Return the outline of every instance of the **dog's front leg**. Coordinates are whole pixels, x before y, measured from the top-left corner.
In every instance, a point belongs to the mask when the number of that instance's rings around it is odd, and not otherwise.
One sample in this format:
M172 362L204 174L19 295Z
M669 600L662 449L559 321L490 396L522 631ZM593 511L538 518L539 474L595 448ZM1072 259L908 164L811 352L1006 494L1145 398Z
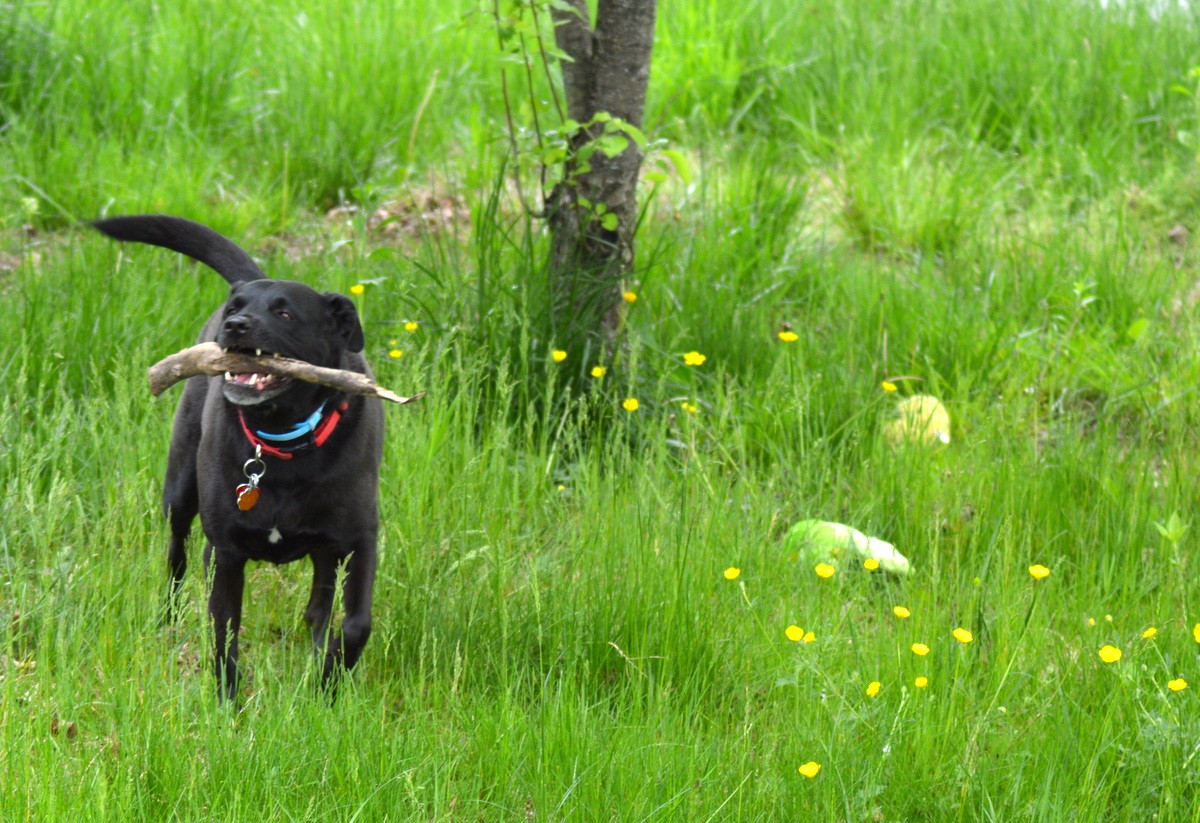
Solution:
M215 673L220 694L226 699L232 700L236 694L238 686L237 662L238 654L238 642L245 575L245 561L218 549L212 553L214 570L209 605L209 613L213 625L215 642L214 651Z
M373 591L377 562L375 542L372 538L368 545L361 546L350 554L343 586L343 596L345 612L340 632L332 633L327 645L321 683L328 687L335 683L340 669L350 670L358 660L371 633L371 614Z

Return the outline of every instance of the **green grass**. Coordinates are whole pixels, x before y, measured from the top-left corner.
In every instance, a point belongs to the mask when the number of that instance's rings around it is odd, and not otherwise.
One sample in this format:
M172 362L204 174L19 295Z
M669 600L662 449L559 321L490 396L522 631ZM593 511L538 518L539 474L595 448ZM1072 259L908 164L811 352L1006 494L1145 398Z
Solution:
M0 423L0 820L1172 820L1200 821L1197 525L1200 355L1195 245L1172 229L1200 230L1193 65L1200 64L1200 29L1191 12L1136 3L900 0L662 4L646 131L688 155L697 177L648 190L622 350L597 381L594 354L576 351L556 366L543 318L545 239L502 181L503 109L487 9L470 4L281 3L136 3L2 3L0 11ZM121 247L72 227L72 220L145 209L176 212L216 225L255 251L269 273L344 292L360 281L369 353L385 386L429 395L416 407L389 410L375 635L335 705L318 698L302 620L308 564L252 569L242 639L249 681L236 708L216 704L200 573L188 576L180 621L163 626L166 530L157 508L174 402L144 390L144 367L188 343L225 292L215 275L158 250ZM826 581L780 542L790 523L809 517L845 522L896 544L914 563L911 577L892 580L845 563ZM949 407L954 439L944 448L889 447L881 433L897 398L880 387L890 377L903 395L934 393ZM417 213L449 207L449 219L402 220L392 234L367 224L370 209ZM792 623L815 633L811 644L785 638ZM1123 649L1117 664L1098 658L1105 643ZM811 781L796 772L808 760L823 766ZM1173 515L1189 528L1164 537ZM343 199L361 210L327 215Z

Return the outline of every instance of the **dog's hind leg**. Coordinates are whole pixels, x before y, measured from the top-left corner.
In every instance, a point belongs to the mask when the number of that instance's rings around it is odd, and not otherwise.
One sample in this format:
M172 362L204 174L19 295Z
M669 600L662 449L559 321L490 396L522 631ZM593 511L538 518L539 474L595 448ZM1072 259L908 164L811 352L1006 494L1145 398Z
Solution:
M357 662L371 633L371 610L377 559L374 536L370 536L368 545L363 545L351 553L347 561L347 572L344 579L343 594L345 613L340 631L331 634L325 655L322 682L326 687L334 686L341 670L349 671Z
M327 551L314 551L310 556L313 566L313 577L311 593L304 615L311 634L315 654L319 657L324 653L329 643L328 635L335 592L338 563L333 554Z

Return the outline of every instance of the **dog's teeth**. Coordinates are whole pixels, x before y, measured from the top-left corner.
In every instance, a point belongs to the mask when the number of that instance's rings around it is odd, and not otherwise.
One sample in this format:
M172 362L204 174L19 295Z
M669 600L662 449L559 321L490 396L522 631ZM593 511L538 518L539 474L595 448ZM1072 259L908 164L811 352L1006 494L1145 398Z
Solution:
M231 372L227 371L226 371L224 375L224 376L227 381L231 381L233 380L233 376Z
M262 355L262 351L260 348L255 350L255 353L257 357L261 357Z

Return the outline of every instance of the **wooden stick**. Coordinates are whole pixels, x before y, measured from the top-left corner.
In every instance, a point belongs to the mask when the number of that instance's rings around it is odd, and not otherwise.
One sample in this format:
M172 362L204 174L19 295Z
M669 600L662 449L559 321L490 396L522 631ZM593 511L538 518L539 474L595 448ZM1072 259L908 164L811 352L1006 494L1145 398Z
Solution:
M149 369L148 378L151 393L156 397L175 383L194 376L205 375L221 375L227 372L250 374L269 374L291 378L332 388L351 394L375 397L399 404L407 404L422 399L424 393L409 397L404 397L378 385L366 375L351 371L321 367L296 359L267 356L257 357L223 350L215 341L196 345L164 358Z

